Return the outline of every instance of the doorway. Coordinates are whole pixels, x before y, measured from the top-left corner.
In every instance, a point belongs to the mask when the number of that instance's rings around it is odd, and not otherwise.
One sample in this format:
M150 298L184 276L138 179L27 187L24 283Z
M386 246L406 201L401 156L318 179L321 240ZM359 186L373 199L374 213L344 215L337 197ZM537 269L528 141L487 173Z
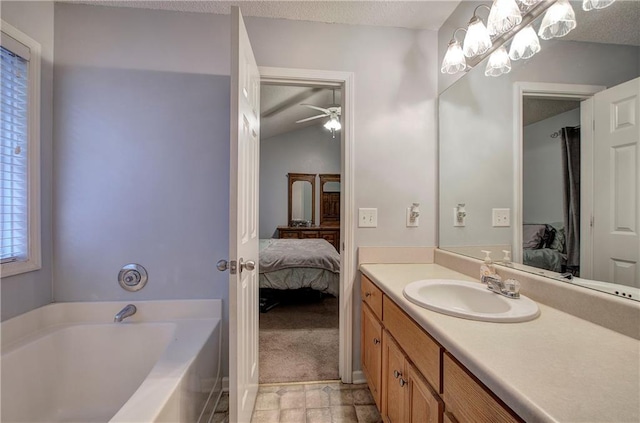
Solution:
M340 253L341 210L342 116L342 87L333 85L263 82L261 86L260 174L259 227L260 236L259 269L260 312L259 317L259 382L263 384L339 380L339 309L341 260Z
M339 142L339 171L334 173L322 173L324 177L329 177L328 182L332 182L331 178L337 176L339 180L339 217L332 231L334 235L324 232L325 238L334 236L338 239L330 239L340 256L339 291L336 301L338 310L338 378L345 383L352 383L353 364L352 360L353 318L352 290L355 276L353 242L354 237L353 204L353 130L352 119L354 107L353 98L354 74L347 72L260 67L261 85L270 84L304 87L315 92L319 90L331 91L331 100L328 105L332 104L334 91L341 107L340 130L325 141ZM331 197L331 183L326 185L320 182L320 174L317 174L315 192L320 199L325 190ZM315 209L318 214L318 223L323 212L319 209L322 203L319 199ZM281 175L280 184L288 184L287 175ZM308 108L310 113L304 117L311 117L318 114L312 108ZM327 131L323 126L325 122L322 117L320 128ZM329 138L330 131L323 133ZM271 234L276 235L276 226ZM306 102L302 99L299 103Z

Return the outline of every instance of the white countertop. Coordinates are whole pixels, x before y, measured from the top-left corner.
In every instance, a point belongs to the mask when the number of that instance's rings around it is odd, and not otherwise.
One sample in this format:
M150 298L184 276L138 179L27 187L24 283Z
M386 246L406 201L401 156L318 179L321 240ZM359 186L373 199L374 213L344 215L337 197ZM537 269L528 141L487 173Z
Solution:
M413 304L403 297L403 288L410 282L421 279L455 279L480 282L475 279L436 264L362 264L359 269L374 282L407 313L522 418L528 422L640 422L640 341L538 303L541 314L536 320L522 323L494 323L475 321L449 316L428 310Z

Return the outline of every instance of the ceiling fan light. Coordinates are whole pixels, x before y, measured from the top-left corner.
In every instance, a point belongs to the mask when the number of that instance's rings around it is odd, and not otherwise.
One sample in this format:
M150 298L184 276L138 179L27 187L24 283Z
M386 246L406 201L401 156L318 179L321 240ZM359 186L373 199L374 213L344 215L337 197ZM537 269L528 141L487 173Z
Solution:
M442 63L441 70L442 73L450 74L454 74L458 72L462 71L466 69L466 60L462 48L460 44L456 39L452 39L449 44L448 48Z
M531 24L529 24L515 35L510 48L509 55L511 60L529 59L538 52L539 52L541 48L539 40L537 35Z
M515 0L494 0L490 12L487 25L488 31L491 36L498 36L509 31L522 22L522 16L519 8Z
M582 6L584 11L589 11L595 9L602 9L607 7L611 5L615 0L583 0L583 6Z
M334 131L339 130L341 129L341 125L339 120L334 116L335 117L331 117L331 119L324 124L324 128L328 130Z
M496 77L510 72L511 68L511 63L507 52L504 46L501 46L493 52L489 58L485 71L485 76L491 76Z
M466 57L473 57L485 53L492 46L492 42L489 33L482 20L476 16L474 16L469 23L463 43L463 52Z
M538 34L543 40L566 36L570 31L576 27L575 13L568 0L557 0L546 12L543 18Z

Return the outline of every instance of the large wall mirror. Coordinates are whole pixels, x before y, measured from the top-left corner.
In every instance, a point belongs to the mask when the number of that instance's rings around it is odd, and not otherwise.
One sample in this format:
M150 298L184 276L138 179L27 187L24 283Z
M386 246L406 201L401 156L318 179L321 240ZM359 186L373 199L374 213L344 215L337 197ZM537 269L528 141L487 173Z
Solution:
M289 226L313 226L315 223L315 203L316 205L315 194L316 190L315 188L316 174L290 173L288 175L288 220Z
M640 240L638 236L640 189L640 131L640 78L640 1L617 1L605 10L582 12L581 2L571 2L576 13L577 27L565 37L541 42L541 51L528 60L512 62L511 72L496 78L484 76L486 61L479 64L441 94L439 101L439 150L440 176L439 244L442 249L479 258L484 257L480 250L490 250L495 261L541 275L640 301ZM458 221L459 205L464 205L464 217ZM509 252L513 262L505 260L505 251Z

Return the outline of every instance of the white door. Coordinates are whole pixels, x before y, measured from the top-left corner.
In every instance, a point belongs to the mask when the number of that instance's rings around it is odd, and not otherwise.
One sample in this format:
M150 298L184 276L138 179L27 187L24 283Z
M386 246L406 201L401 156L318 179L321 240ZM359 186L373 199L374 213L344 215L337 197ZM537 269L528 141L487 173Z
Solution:
M232 7L231 86L230 167L230 262L237 261L237 271L229 278L229 342L230 346L229 363L230 421L241 423L250 422L258 387L258 209L260 76L239 7Z
M640 265L639 261L640 241L638 234L640 219L639 197L640 179L640 77L598 93L594 97L595 111L594 166L593 277L597 280L602 280L629 286L640 287Z

